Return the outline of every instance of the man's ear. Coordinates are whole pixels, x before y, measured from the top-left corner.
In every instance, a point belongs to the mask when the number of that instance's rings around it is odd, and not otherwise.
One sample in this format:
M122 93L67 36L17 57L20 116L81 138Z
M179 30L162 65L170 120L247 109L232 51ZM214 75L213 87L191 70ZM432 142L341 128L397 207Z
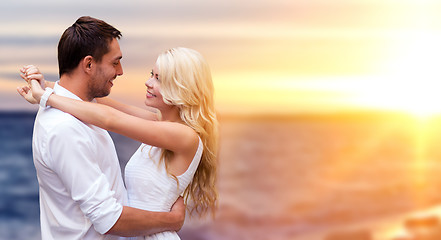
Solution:
M93 68L95 63L93 57L89 55L85 57L84 57L81 63L82 64L82 68L86 73L90 73L92 69L92 66Z

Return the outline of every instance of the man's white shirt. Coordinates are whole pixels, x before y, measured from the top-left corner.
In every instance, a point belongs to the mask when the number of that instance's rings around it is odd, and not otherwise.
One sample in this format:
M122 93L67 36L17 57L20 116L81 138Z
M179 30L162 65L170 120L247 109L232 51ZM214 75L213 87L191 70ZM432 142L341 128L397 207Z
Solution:
M103 235L115 224L122 212L122 206L127 204L127 196L122 177L119 163L113 142L107 131L92 125L86 124L71 115L54 108L40 108L35 121L33 137L33 157L39 183L41 223L42 239L109 239L117 236ZM79 100L81 99L56 83L54 89L56 94Z

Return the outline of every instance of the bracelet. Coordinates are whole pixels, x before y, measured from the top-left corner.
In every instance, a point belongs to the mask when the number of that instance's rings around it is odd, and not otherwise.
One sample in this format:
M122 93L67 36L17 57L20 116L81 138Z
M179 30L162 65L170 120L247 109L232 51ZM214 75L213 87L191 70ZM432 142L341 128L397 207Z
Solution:
M45 90L44 94L41 97L39 104L41 107L46 108L46 104L49 97L54 91L54 89L52 88L46 87Z

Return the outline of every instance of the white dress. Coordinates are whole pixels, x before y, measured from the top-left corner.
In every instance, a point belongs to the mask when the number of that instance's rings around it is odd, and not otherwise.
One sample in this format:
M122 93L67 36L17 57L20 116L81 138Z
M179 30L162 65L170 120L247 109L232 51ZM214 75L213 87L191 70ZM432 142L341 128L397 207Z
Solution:
M186 172L181 175L177 176L180 185L178 189L176 180L167 174L163 161L159 161L161 152L160 148L155 147L144 144L141 145L128 162L125 169L125 181L128 195L129 205L131 207L138 208L150 211L165 212L169 212L172 206L177 199L183 192L192 180L201 158L203 150L203 145L201 139L199 139L199 145L195 155L191 163ZM148 236L131 238L129 239L147 239L151 240L168 239L166 240L180 239L176 232L172 231L163 232Z

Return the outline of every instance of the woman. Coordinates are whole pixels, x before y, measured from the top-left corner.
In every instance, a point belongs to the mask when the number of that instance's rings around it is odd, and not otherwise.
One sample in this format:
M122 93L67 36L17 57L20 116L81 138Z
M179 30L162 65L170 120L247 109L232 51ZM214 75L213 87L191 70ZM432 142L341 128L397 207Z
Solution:
M123 104L107 98L103 99L98 99L98 103L85 102L51 94L49 90L42 98L45 92L39 83L45 84L43 76L31 68L26 68L22 70L25 79L31 83L31 89L26 86L19 89L19 93L30 102L43 104L47 100L46 104L71 114L83 121L126 136L136 140L142 143L126 165L125 178L130 206L152 211L169 211L172 205L181 194L188 204L191 199L192 205L188 206L190 214L195 213L203 217L210 209L213 213L217 203L217 191L215 186L216 174L217 142L217 123L213 100L213 87L210 71L206 62L198 52L185 48L174 48L159 55L150 77L145 84L147 88L145 104L158 110L156 113ZM179 239L177 232L163 232L150 236L140 237L140 239Z

